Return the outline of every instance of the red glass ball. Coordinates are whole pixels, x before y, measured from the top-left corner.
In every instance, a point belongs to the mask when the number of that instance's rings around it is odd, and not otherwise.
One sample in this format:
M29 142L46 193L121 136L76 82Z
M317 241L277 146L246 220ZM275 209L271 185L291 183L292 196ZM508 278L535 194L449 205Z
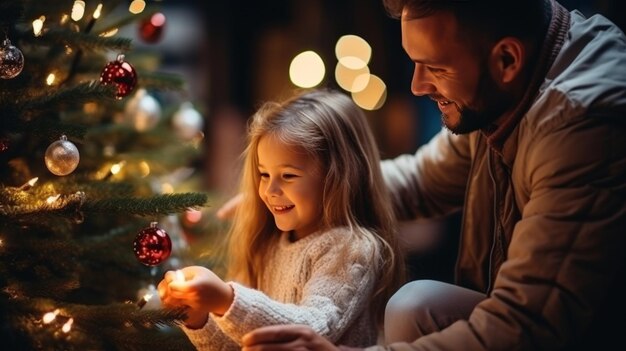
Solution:
M0 152L3 152L9 150L10 146L10 140L6 137L0 137Z
M156 43L161 39L163 35L166 22L165 16L161 13L158 12L141 21L139 27L139 35L142 40L148 43Z
M137 76L134 67L129 63L124 60L123 55L119 55L116 61L111 61L105 66L101 73L100 80L101 84L107 85L110 84L115 84L117 87L116 99L120 99L130 94L135 87L137 82Z
M172 249L172 243L168 234L163 230L157 227L154 222L151 226L140 231L133 242L133 250L137 258L142 264L150 266L155 266L161 263L170 256Z

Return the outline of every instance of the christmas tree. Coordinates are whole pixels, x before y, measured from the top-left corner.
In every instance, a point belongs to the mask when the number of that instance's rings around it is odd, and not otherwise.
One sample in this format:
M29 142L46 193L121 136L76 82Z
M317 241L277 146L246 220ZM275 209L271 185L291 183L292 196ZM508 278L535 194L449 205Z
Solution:
M202 134L201 115L180 95L166 93L185 90L185 82L175 75L159 73L146 63L150 53L134 53L132 40L115 35L119 29L134 23L141 25L142 38L147 42L157 42L164 28L163 15L143 1L104 1L100 3L79 1L0 0L0 339L5 350L186 350L192 347L178 327L185 310L146 308L163 273L184 261L178 215L201 210L209 203L209 194L192 191L193 165L200 153Z

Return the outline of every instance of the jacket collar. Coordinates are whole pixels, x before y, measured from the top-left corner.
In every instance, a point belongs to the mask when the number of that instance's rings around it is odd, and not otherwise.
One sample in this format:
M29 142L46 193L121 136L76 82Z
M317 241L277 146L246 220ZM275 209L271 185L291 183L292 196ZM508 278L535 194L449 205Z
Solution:
M487 142L490 147L505 158L505 163L511 165L514 156L517 143L508 143L507 140L529 108L537 93L548 71L562 47L569 29L570 15L566 9L554 0L550 0L550 5L546 9L551 15L550 20L544 40L541 48L536 66L531 78L528 88L523 97L515 108L500 119L501 123L498 125L493 125L483 129L482 132L487 138Z

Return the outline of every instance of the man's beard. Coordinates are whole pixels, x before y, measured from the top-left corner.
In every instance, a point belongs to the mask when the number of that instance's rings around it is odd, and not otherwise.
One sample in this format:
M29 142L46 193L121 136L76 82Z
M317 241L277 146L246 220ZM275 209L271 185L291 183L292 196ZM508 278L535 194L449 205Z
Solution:
M442 114L442 121L446 128L454 134L465 134L482 129L488 126L498 119L503 113L512 108L513 98L510 93L500 89L494 80L490 76L488 67L485 61L480 68L482 72L479 79L473 101L472 106L461 107L455 104L460 114L459 121L456 125L450 125L446 123L446 116Z

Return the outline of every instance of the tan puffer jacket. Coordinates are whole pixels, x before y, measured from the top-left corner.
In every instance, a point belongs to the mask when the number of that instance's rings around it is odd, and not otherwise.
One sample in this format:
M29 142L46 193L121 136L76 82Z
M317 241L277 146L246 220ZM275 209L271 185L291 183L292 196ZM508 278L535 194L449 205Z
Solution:
M489 298L480 303L467 321L459 321L440 333L431 334L412 343L393 344L385 349L397 350L605 350L607 345L623 345L626 319L625 261L626 257L626 39L621 31L600 15L585 19L579 12L571 12L565 41L553 47L560 48L532 101L500 147L495 147L481 131L458 137L444 130L414 155L405 155L383 163L385 177L392 191L397 211L402 219L434 217L463 207L461 240L456 268L456 281L460 285L489 294Z

